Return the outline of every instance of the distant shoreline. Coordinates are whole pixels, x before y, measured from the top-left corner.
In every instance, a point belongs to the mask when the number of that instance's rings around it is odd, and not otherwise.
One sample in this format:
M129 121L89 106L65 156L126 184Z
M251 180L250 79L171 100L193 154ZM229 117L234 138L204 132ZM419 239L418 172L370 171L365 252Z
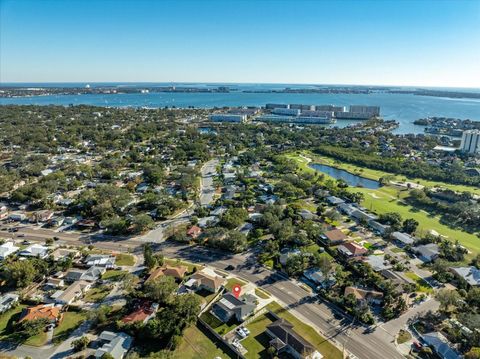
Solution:
M8 86L4 85L0 86L0 98L17 98L37 96L60 95L107 95L111 94L148 93L253 93L276 94L370 94L379 93L402 94L410 94L418 96L440 97L458 99L480 99L480 92L470 92L446 90L422 89L400 89L393 87L355 86L303 87L285 87L281 89L271 88L249 88L241 89L236 86L230 85L213 87L207 86L143 86L139 85L133 86L107 85L87 85L83 87L78 86L74 87L64 86L42 86L42 84L37 84L40 86L28 86L24 85L14 86Z

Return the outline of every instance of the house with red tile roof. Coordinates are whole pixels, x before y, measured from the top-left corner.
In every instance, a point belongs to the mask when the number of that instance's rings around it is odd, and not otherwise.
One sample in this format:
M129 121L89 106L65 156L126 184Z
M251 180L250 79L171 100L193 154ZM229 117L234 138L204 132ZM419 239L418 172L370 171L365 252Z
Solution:
M187 235L193 239L197 238L200 234L201 234L202 230L200 227L193 225L195 226L193 226L187 230Z
M168 266L168 265L164 267L159 267L153 270L150 274L146 281L146 282L154 280L162 276L170 276L180 280L184 278L186 271L187 273L187 268L184 266Z
M338 251L342 254L348 257L354 257L361 256L367 253L368 251L367 249L362 246L358 244L353 242L349 242L341 245L337 247Z
M22 315L19 321L19 323L26 321L31 321L41 319L47 319L49 323L57 323L61 321L62 315L60 311L60 307L55 306L52 304L41 304L36 306L30 307L23 310Z
M347 296L352 293L358 301L364 301L368 303L376 304L380 304L382 302L383 298L383 293L378 291L367 289L360 288L358 287L349 286L345 288L344 295Z
M343 243L347 236L344 232L339 229L333 229L326 232L322 235L322 238L328 240L329 244L336 244Z
M142 301L137 305L135 310L123 318L122 322L126 324L128 323L139 322L145 323L149 320L154 317L158 309L158 304L150 301Z

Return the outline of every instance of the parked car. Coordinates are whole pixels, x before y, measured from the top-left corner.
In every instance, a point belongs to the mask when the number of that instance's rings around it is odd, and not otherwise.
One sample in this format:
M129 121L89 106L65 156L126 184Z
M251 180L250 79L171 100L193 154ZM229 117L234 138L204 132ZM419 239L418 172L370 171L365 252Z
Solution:
M247 337L247 336L243 330L242 331L242 327L241 329L240 327L236 329L236 332L238 336L243 339Z

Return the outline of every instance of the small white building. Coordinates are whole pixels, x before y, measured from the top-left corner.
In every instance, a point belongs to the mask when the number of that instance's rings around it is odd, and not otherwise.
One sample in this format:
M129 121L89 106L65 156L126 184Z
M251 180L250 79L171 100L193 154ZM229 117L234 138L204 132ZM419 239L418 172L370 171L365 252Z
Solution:
M19 252L20 257L21 256L30 257L34 257L43 258L47 257L49 249L48 247L38 244L34 244L30 246Z
M16 247L13 242L7 242L1 245L0 246L0 260L4 260L6 258L10 255L18 251L20 247Z

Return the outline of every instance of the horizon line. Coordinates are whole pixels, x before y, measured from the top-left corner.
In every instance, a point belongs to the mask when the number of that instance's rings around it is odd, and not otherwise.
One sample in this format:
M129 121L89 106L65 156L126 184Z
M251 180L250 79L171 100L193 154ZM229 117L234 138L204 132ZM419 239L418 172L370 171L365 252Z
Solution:
M301 82L297 83L279 82L220 82L198 81L33 81L29 82L23 81L0 81L0 87L10 84L20 85L21 84L72 84L76 83L95 84L123 84L121 83L130 84L190 84L188 83L195 84L230 85L294 85L317 86L345 86L368 87L406 87L429 88L476 89L480 91L480 87L466 86L451 86L429 85L416 85L380 84L365 84L343 83L306 83Z

